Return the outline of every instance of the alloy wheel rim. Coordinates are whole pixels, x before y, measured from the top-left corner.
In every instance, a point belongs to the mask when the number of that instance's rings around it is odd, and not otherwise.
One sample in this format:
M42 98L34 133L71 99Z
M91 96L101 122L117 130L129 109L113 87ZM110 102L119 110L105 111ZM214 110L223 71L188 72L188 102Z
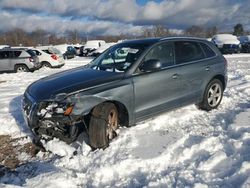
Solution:
M214 83L216 84L213 84L210 88L208 92L208 96L207 100L209 105L212 107L214 107L218 105L221 99L222 95L222 90L219 84L218 83Z
M112 140L117 135L115 131L117 130L118 126L118 115L116 110L114 109L112 109L109 114L108 117L108 121L107 136L109 140Z
M26 72L26 69L23 67L18 67L17 70L17 72Z

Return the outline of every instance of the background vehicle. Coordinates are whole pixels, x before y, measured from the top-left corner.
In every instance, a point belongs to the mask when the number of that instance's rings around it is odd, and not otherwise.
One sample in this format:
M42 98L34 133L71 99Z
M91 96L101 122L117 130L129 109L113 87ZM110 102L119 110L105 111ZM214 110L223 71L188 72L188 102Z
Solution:
M33 71L39 69L41 66L39 59L31 49L20 48L3 48L5 49L0 49L0 71L2 71L6 72L6 71L10 72L14 71L15 72L24 72Z
M111 43L113 44L107 43L105 44L100 47L96 49L91 52L88 53L88 56L96 57L103 53L103 52L109 48L113 45L115 44Z
M8 45L0 45L0 49L6 48L10 48L10 46Z
M184 38L156 38L154 39L147 39L128 41L115 45L96 58L87 66L62 72L45 78L30 85L24 94L23 107L28 124L35 134L40 136L47 135L46 137L57 137L67 142L71 142L78 137L80 127L86 127L88 132L90 145L94 148L104 148L108 146L110 141L117 136L117 129L121 126L129 126L168 110L190 104L195 104L200 109L208 111L217 108L222 100L223 92L227 83L227 66L226 61L219 51L212 43L202 39Z
M107 43L103 40L89 40L89 42L88 40L84 46L83 53L82 51L83 56L87 56L91 53L94 52L94 51L102 46L105 46L106 44Z
M76 49L72 46L68 46L67 49L68 50L64 53L63 54L64 59L71 59L75 57L76 55Z
M242 44L242 48L241 52L246 53L250 53L250 42L245 42Z
M220 51L224 54L240 53L241 49L240 41L238 40L236 36L229 34L217 34L219 35L215 35L212 39L212 42L218 47Z
M250 35L246 36L240 36L238 39L240 40L241 44L242 47L241 52L246 53L250 53Z
M59 51L58 52L55 48L49 47L51 48L43 48L43 50L37 49L32 49L36 54L39 58L39 60L42 66L47 67L54 68L58 68L62 67L65 63L65 62L62 56Z

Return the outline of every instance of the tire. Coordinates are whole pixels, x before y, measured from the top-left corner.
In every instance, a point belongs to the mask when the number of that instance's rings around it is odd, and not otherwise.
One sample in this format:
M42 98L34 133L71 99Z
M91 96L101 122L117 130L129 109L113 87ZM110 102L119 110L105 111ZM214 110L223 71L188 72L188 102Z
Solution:
M48 62L42 62L42 67L52 68L50 67L52 67L50 63Z
M89 142L92 149L103 148L103 149L109 146L110 141L116 137L117 135L116 130L118 129L119 125L118 118L119 116L118 111L116 107L113 103L103 102L105 103L100 104L93 109L90 119L89 126Z
M205 90L204 96L203 97L203 101L195 105L200 109L202 110L209 111L215 109L220 105L223 95L223 88L222 83L221 81L217 79L213 79L207 86Z
M25 72L29 72L29 70L27 66L25 65L16 65L14 70L15 70L16 73Z

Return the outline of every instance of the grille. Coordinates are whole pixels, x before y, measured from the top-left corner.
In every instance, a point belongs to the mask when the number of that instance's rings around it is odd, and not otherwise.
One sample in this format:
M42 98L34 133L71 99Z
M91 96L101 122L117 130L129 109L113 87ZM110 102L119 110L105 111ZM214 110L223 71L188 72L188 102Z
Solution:
M237 48L239 46L235 44L224 44L223 47L226 48Z

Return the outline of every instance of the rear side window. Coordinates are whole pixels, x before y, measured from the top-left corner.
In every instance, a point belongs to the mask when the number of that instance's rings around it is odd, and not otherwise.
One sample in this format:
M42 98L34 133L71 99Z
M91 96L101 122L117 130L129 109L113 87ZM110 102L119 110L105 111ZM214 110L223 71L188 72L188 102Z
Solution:
M205 56L199 44L199 43L191 41L179 41L175 42L175 50L176 64L180 64L188 62L200 60L205 58Z
M42 55L41 54L39 51L35 50L32 51L38 56Z
M20 51L13 51L13 57L16 58L20 56L22 52Z
M44 52L48 54L54 54L52 53L48 50L41 50Z
M32 57L36 56L36 54L31 50L27 50L27 53Z
M207 58L210 58L216 56L215 52L206 44L202 43L200 43L203 50Z
M10 58L10 52L8 51L0 51L0 59L5 59Z

